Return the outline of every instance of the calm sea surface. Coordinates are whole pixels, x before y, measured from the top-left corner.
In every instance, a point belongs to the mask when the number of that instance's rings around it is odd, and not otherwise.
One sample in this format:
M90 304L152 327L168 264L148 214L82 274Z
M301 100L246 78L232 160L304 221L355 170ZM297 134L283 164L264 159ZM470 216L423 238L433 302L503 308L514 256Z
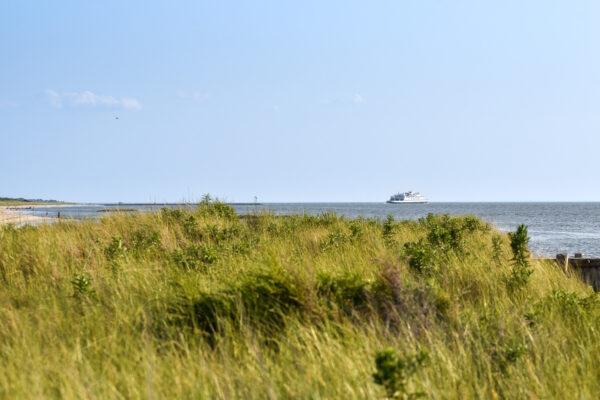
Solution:
M440 203L418 204L354 203L268 203L257 205L233 205L239 215L266 211L281 215L296 214L319 214L325 212L331 212L351 218L362 216L382 219L391 214L398 220L417 219L428 214L474 215L492 224L502 231L512 231L519 224L523 223L529 226L530 248L535 255L554 257L557 253L566 252L570 254L577 252L600 258L600 203ZM149 211L161 209L162 205L133 204L102 204L98 205L85 205L27 210L27 214L56 216L59 211L62 217L83 218L96 218L107 213L99 211L122 208ZM169 207L184 207L184 205L169 204Z

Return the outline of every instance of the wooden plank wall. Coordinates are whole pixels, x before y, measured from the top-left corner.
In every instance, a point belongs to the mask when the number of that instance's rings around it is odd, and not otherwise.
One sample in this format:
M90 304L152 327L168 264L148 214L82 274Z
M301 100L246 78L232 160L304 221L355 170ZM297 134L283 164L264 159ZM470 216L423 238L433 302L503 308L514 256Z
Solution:
M577 254L576 257L570 257L566 254L557 254L557 255L555 260L568 276L574 273L580 277L585 282L591 285L595 291L600 291L600 258L587 258L581 254Z

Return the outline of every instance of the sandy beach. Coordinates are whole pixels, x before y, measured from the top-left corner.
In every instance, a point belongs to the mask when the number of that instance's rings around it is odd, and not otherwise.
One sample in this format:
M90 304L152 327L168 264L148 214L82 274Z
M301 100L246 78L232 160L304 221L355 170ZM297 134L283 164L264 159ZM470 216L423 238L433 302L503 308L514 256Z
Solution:
M68 207L68 205L53 205L30 205L8 206L0 206L0 225L9 224L21 225L28 223L32 224L57 222L58 218L54 218L29 215L24 212L33 207L37 209L49 207L61 207L65 206Z

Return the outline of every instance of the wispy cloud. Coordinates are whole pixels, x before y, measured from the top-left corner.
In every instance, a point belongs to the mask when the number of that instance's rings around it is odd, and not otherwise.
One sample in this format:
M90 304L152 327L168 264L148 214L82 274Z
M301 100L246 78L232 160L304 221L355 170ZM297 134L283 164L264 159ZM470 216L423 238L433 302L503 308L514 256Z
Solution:
M63 106L61 97L56 91L52 90L46 90L46 94L51 105L56 108L62 108L62 106Z
M356 93L351 96L341 97L325 98L319 99L319 103L324 105L341 104L346 104L350 103L358 105L365 103L365 98L360 94Z
M192 100L198 102L206 99L210 97L210 93L207 92L193 91L178 90L176 93L177 97L182 98L180 99Z
M15 108L17 107L17 103L10 101L0 101L0 109L4 109Z
M352 96L352 100L354 104L360 104L364 102L364 98L359 94L357 93Z
M137 99L128 97L118 98L112 96L102 95L98 95L90 91L76 92L64 92L60 93L53 90L46 90L46 94L51 106L58 108L62 108L66 106L73 107L96 107L119 108L133 110L138 110L142 108L141 104Z

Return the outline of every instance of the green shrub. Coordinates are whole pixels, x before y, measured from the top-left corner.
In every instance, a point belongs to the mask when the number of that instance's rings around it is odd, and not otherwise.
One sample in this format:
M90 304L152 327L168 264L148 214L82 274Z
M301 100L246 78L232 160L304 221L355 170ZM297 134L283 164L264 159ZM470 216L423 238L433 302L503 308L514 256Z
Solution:
M503 240L501 235L497 234L496 234L492 236L492 259L497 266L501 263L502 249L502 244Z
M448 214L440 215L435 215L430 213L425 217L419 219L419 224L427 229L427 240L430 244L443 250L463 250L466 242L467 236L477 232L484 233L489 231L490 227L476 218L471 216L459 217L452 217Z
M231 244L230 249L231 253L236 255L247 254L250 252L251 244L245 241L239 241Z
M212 345L216 344L217 336L224 331L225 327L232 324L238 329L237 323L239 323L240 317L239 308L235 298L231 293L225 293L219 292L215 293L201 292L191 299L181 296L171 302L167 309L167 313L164 320L158 320L154 322L156 334L160 337L166 338L165 326L161 324L166 322L166 326L175 329L171 331L171 336L177 336L183 333L188 333L199 335L206 340Z
M202 245L191 244L182 249L178 248L173 251L172 255L173 261L184 269L189 270L197 270L202 265L215 263L219 257L216 248L208 244L200 244Z
M184 222L186 215L182 210L178 209L171 209L167 207L163 207L160 212L162 219L168 224L181 224Z
M596 318L600 318L600 293L595 292L585 297L583 297L576 293L563 290L553 290L550 294L540 301L535 306L535 312L538 316L541 312L547 315L554 314L555 317L559 317L563 320L570 320L576 323L582 323L584 319L594 320Z
M355 222L354 222L350 224L349 229L350 227L351 235L352 239L360 239L364 237L364 231L363 227L359 224Z
M234 209L230 206L226 204L219 201L214 201L209 197L199 204L196 212L205 217L209 216L231 220L235 219L237 215Z
M95 299L97 294L92 286L92 280L90 275L86 273L76 273L73 278L71 282L74 292L73 296L77 298L84 299L82 298Z
M239 237L241 233L241 229L239 225L233 225L220 228L220 226L216 224L209 224L206 228L208 232L210 239L214 241L215 243L220 244L233 240Z
M285 319L291 316L302 317L299 312L303 310L303 301L305 294L303 288L286 273L277 271L270 271L262 273L249 275L239 287L237 291L241 298L244 308L249 320L256 325L264 328L268 330L280 330L285 324Z
M529 260L529 252L527 246L529 239L527 235L527 228L525 225L521 224L514 233L509 233L510 243L513 254L513 267L506 281L507 287L510 291L520 290L526 286L533 271L530 267Z
M492 359L501 373L507 373L510 367L517 363L517 361L527 354L529 350L523 338L515 338L495 349L492 355Z
M413 376L423 368L428 360L428 353L422 350L415 353L404 356L400 355L396 350L390 348L377 352L375 359L376 372L373 375L375 383L384 387L388 398L393 399L413 399L426 396L423 391L410 391L409 385L413 379Z
M367 306L371 294L370 292L371 282L364 280L359 274L349 274L339 277L335 277L329 274L323 273L319 274L316 286L316 294L330 306L334 306L334 309L343 311L347 313L363 309Z
M433 276L436 272L438 265L448 257L452 255L463 256L467 256L469 253L465 251L468 237L476 232L483 233L488 232L490 227L473 217L452 217L448 215L434 215L430 213L425 217L419 219L418 223L420 227L425 228L426 233L426 237L416 242L407 242L404 246L404 253L408 257L410 269L426 276Z
M247 323L265 333L267 337L280 331L286 324L286 319L292 317L302 318L304 292L302 288L289 277L282 273L267 272L245 276L244 281L234 287L211 293L202 293L190 300L180 297L178 301L169 307L167 321L170 325L191 327L202 332L209 339L225 325L239 330L242 324Z
M348 243L350 238L344 233L337 231L336 232L332 232L328 234L328 235L325 239L321 241L320 246L320 251L327 251L327 250L340 247L346 243Z
M396 227L394 218L392 214L388 214L386 221L383 224L383 237L386 238L390 238L394 233Z
M196 258L190 257L186 251L177 247L172 253L172 257L175 264L186 270L193 270L197 269L198 264Z
M151 250L156 250L160 249L160 234L156 231L138 230L132 235L131 240L131 249L137 253L140 253ZM113 252L111 249L111 253Z
M108 260L115 261L125 258L127 253L127 248L124 244L121 236L114 236L109 245L105 249L105 254Z
M405 248L405 253L409 258L409 267L418 273L426 276L430 276L434 274L436 270L435 257L434 250L427 244L421 240L417 243L411 242L405 243L404 250Z
M202 240L203 235L200 228L196 218L194 215L190 215L182 222L183 229L187 237L193 240Z
M203 245L200 249L199 259L204 263L207 264L211 264L215 263L218 259L218 253L215 247L208 245Z
M510 243L513 254L513 260L515 264L524 265L528 266L529 264L528 257L529 259L529 253L527 245L530 239L527 234L527 226L520 224L514 233L509 233Z

